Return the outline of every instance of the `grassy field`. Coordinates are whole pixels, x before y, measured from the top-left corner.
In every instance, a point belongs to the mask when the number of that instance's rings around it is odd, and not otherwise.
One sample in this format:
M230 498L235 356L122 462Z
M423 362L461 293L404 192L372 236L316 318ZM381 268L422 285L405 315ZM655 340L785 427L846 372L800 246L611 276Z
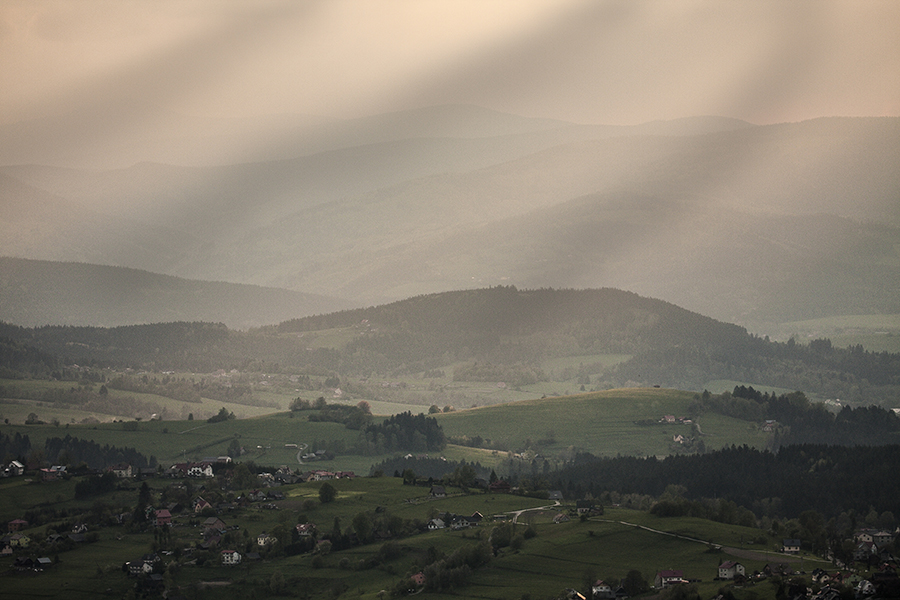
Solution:
M426 554L448 555L458 548L476 545L488 539L497 523L491 523L491 516L523 511L513 533L521 533L530 525L536 534L516 550L502 547L487 565L472 571L465 586L450 593L426 592L428 598L540 599L555 598L566 588L582 589L587 579L621 579L634 568L650 583L659 569L681 569L687 578L697 580L701 598L711 598L726 582L713 581L719 563L750 549L759 555L739 554L749 574L769 563L791 560L772 551L779 541L766 536L761 530L690 518L663 518L637 511L608 507L602 516L553 524L554 515L571 510L571 501L557 507L540 500L505 494L465 494L450 487L448 498L429 499L427 487L404 486L399 478L383 477L332 481L338 495L332 503L318 503L320 482L279 487L285 497L274 510L262 510L257 504L219 515L234 532L229 542L246 551L261 531L289 530L300 519L308 519L324 532L331 531L336 523L346 531L360 513L421 522L444 511L466 515L479 511L488 518L478 527L460 531L442 530L420 533L393 541L398 552L379 564L370 562L384 546L384 540L325 554L263 555L263 561L246 561L238 567L221 567L215 551L202 566L189 563L190 556L164 555L163 562L170 562L170 584L178 586L190 597L207 597L197 586L201 582L219 582L219 587L204 590L218 598L275 598L272 580L283 579L285 595L312 598L347 598L382 599L378 592L392 589L400 580L422 569ZM58 563L42 574L14 574L3 579L3 595L12 598L95 598L97 594L123 598L135 582L121 570L122 562L138 558L153 548L153 531L141 532L121 526L92 528L97 540L49 555ZM77 519L79 513L96 510L97 506L132 506L137 500L137 487L82 501L73 500L74 481L36 484L20 478L0 483L0 514L4 519L52 503L53 508ZM169 548L193 547L202 537L192 514L176 515ZM766 582L733 591L739 600L774 600L775 587ZM58 526L54 521L25 530L37 541ZM159 492L173 481L150 478L151 502L159 501ZM44 547L35 544L27 554L46 556ZM13 558L0 558L0 572L9 569ZM807 569L819 564L814 557L803 558ZM707 543L725 547L718 551Z
M793 336L801 343L818 338L829 338L835 347L846 347L861 344L867 351L900 353L900 314L885 314L883 315L849 315L784 323L779 325L775 339L785 340Z
M530 449L550 458L569 455L572 450L589 452L599 456L632 455L666 455L681 450L673 441L675 435L691 436L692 424L658 422L663 415L685 416L695 393L655 388L634 388L522 401L434 415L448 436L482 436L501 452L451 445L439 454L450 460L465 460L493 468L506 458L506 450L518 452ZM70 436L92 440L101 445L133 448L164 465L225 454L229 445L236 439L245 450L240 460L251 460L261 465L301 467L297 451L318 442L339 443L349 450L356 442L360 433L336 423L310 422L305 411L295 413L285 412L209 424L205 420L143 421L136 425L110 422L95 424L21 425L12 420L0 430L12 437L16 432L29 436L33 447L42 445L48 437ZM756 424L708 412L695 421L707 450L734 444L765 448L768 438ZM333 461L308 463L307 468L323 468L369 474L369 466L397 453L375 456L363 456L339 452ZM300 448L289 448L286 444L297 444Z
M634 388L590 393L555 399L541 399L439 415L438 419L448 436L480 436L514 449L538 445L544 454L558 453L570 447L602 456L629 455L665 455L672 452L673 436L680 434L686 436L691 435L691 425L679 423L662 424L654 423L666 415L684 417L695 393L655 388ZM715 414L705 414L698 419L706 447L712 449L735 443L764 447L766 440L754 424ZM655 422L651 424L641 424L642 420Z

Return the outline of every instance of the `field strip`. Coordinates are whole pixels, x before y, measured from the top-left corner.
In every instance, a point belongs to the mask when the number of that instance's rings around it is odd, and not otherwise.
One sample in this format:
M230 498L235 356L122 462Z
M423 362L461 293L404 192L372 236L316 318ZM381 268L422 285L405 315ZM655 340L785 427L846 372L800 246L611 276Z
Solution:
M806 556L801 557L799 556L774 552L762 552L751 550L747 550L730 547L725 547L711 542L674 533L654 529L641 525L624 521L616 521L608 519L590 519L597 521L623 525L642 529L654 533L712 546L725 552L742 558L767 561L773 556L783 559L787 562L796 562L806 560L828 563L829 561L816 557Z

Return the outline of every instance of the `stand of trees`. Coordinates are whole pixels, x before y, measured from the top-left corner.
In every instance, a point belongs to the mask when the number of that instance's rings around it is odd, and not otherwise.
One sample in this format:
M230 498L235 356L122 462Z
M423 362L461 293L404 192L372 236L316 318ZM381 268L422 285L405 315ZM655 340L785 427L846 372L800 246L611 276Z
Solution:
M552 476L554 487L564 491L567 497L582 497L590 492L596 498L605 493L648 495L660 499L672 484L680 490L673 502L677 505L660 508L669 511L700 510L684 501L704 504L705 516L737 523L746 518L745 508L759 518L798 518L804 511L813 510L828 519L850 510L863 516L871 512L900 514L900 478L895 477L900 465L900 445L876 446L832 446L820 444L800 444L781 447L777 453L753 449L746 446L728 448L700 455L670 456L664 459L631 457L601 458L582 454ZM733 505L724 506L709 499L725 499Z
M360 438L356 450L363 454L380 454L387 451L400 450L405 450L417 452L441 451L446 445L446 439L443 430L435 418L419 414L414 416L408 411L385 419L381 424L370 424L361 429Z
M831 412L824 404L810 402L802 392L794 392L787 394L763 393L751 387L736 386L733 392L715 395L706 391L692 402L688 412L695 416L708 411L751 421L775 420L780 426L776 430L774 447L793 444L816 443L847 445L879 445L900 443L900 419L894 411L875 406L852 408L846 405L837 413Z

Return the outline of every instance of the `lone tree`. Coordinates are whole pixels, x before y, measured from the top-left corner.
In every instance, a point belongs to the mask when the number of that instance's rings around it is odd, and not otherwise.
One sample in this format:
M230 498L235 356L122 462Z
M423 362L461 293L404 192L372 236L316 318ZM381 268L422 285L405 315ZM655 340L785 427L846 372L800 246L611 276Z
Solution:
M330 484L326 482L320 487L319 492L319 499L322 504L329 503L334 501L337 495L336 489Z

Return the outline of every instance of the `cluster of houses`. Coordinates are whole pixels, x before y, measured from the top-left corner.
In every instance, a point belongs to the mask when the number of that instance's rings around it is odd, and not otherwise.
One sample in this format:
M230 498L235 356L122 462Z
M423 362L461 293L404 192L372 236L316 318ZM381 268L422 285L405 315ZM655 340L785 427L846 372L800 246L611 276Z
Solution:
M29 522L23 519L15 519L7 523L8 532L0 538L0 557L10 556L30 547L32 540L23 530L29 528ZM76 544L85 542L87 526L83 524L76 524L70 532L64 534L54 533L47 536L47 541L53 543L63 542Z
M861 562L884 562L892 558L887 551L887 546L893 546L896 535L885 530L865 528L856 531L853 540L855 544L853 552L853 560Z
M693 420L688 417L677 417L673 415L665 415L660 418L659 422L665 424L673 424L677 423L686 424L692 424Z
M592 600L626 600L628 597L627 593L623 587L618 586L614 590L611 585L601 580L596 580L591 587ZM565 597L569 600L587 600L583 594L574 589L570 588L565 591Z
M429 531L433 531L448 528L455 530L466 529L472 527L477 527L484 520L484 516L480 512L476 511L470 516L459 515L452 513L446 513L439 518L437 517L431 519L427 522L426 527Z

